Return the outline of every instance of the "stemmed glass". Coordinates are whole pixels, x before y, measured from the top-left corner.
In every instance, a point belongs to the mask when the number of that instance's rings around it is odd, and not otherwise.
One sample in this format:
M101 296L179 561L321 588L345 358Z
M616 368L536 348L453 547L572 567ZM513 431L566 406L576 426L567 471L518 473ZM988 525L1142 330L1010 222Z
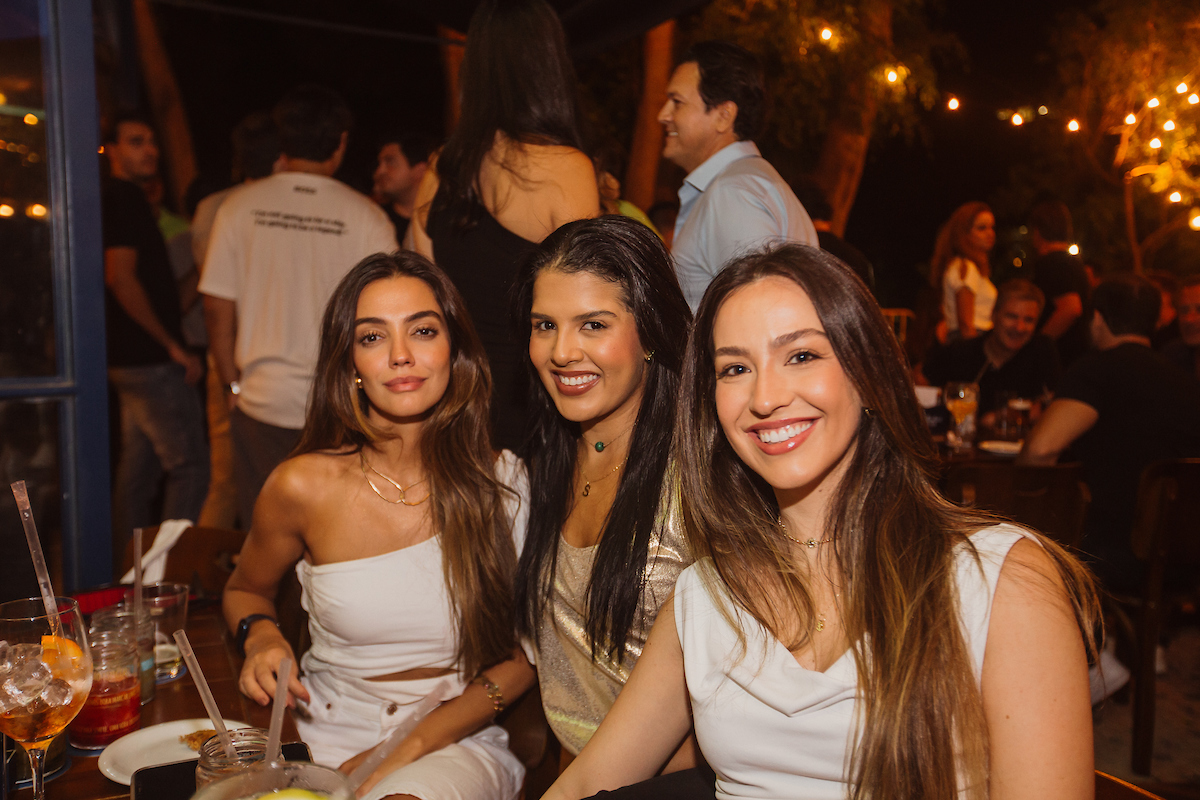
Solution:
M56 597L57 616L50 616L42 597L11 601L0 605L0 731L21 744L30 760L35 800L44 800L44 754L51 742L78 714L90 691L93 675L92 660L78 603L68 598Z
M947 441L955 451L969 450L974 442L976 428L975 423L979 390L977 384L962 382L951 382L945 386L943 396L944 404L953 417L955 424L953 429L947 433Z

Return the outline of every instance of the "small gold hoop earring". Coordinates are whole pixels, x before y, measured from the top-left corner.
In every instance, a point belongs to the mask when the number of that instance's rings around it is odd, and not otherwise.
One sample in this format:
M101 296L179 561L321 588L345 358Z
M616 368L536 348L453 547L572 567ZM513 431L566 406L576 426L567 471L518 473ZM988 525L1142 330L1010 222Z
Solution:
M361 389L363 384L362 380L360 376L356 376L355 379L355 387Z
M654 350L650 350L644 357L646 362L651 362L655 352Z
M868 417L873 417L876 413L874 409L869 407L863 407L863 414Z

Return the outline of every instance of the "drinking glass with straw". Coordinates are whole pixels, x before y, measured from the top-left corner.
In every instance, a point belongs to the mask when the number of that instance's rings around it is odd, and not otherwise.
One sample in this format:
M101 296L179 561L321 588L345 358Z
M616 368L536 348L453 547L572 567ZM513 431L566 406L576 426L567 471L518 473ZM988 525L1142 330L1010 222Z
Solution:
M206 680L186 634L183 630L179 630L174 633L174 638L180 649L181 655L188 666L193 679L217 736L227 756L231 759L237 758L237 752Z
M0 707L5 711L0 717L0 731L21 744L29 757L35 800L44 799L44 755L51 742L77 715L88 695L92 681L92 661L82 617L75 600L55 597L36 528L25 482L19 481L10 485L20 513L41 596L0 604Z

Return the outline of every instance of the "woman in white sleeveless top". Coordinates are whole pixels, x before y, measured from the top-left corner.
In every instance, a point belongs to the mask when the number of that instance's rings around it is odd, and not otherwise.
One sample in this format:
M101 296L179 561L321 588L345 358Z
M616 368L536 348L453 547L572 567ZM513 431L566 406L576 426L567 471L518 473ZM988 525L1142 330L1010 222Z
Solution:
M992 329L992 313L998 291L990 279L989 253L995 244L994 216L987 204L975 201L960 206L939 231L931 264L930 279L933 287L942 294L942 311L949 340L972 338Z
M497 712L531 686L534 672L515 642L511 585L528 505L523 466L510 452L494 453L488 442L489 375L486 360L459 295L446 275L422 256L403 252L370 256L351 270L333 292L322 323L321 349L306 424L295 454L271 474L256 505L252 527L224 596L225 618L244 644L246 660L238 682L243 692L263 705L273 695L281 659L295 656L274 623L277 588L287 569L297 568L313 645L303 658L304 678L291 677L289 700L308 706L296 723L318 762L350 771L432 692L445 702L429 714L365 783L359 798L416 797L426 800L511 800L520 792L524 768L508 750L506 732L491 723Z
M547 797L575 798L647 779L693 723L701 750L716 774L715 796L722 798L975 798L1091 798L1094 783L1087 664L1096 599L1087 572L1065 551L1036 534L951 505L932 486L936 457L904 369L898 345L865 287L839 261L811 247L787 245L733 261L715 278L699 308L686 361L677 434L683 490L684 527L698 561L679 577L671 607L664 607L636 669L605 722ZM618 797L650 797L654 787L644 784L611 793Z

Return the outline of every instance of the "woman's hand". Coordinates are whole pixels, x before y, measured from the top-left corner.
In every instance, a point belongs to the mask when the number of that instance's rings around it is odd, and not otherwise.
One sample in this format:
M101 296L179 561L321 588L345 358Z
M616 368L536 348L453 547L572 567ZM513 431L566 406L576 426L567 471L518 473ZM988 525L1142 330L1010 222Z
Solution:
M272 639L252 644L252 640L247 640L246 649L247 653L239 679L239 688L248 697L262 706L267 706L272 702L277 685L277 678L280 664L284 658L292 658L293 664L289 680L287 706L293 708L297 699L307 702L311 700L309 693L298 679L299 668L291 648L275 628ZM260 635L260 640L267 639L267 635Z

